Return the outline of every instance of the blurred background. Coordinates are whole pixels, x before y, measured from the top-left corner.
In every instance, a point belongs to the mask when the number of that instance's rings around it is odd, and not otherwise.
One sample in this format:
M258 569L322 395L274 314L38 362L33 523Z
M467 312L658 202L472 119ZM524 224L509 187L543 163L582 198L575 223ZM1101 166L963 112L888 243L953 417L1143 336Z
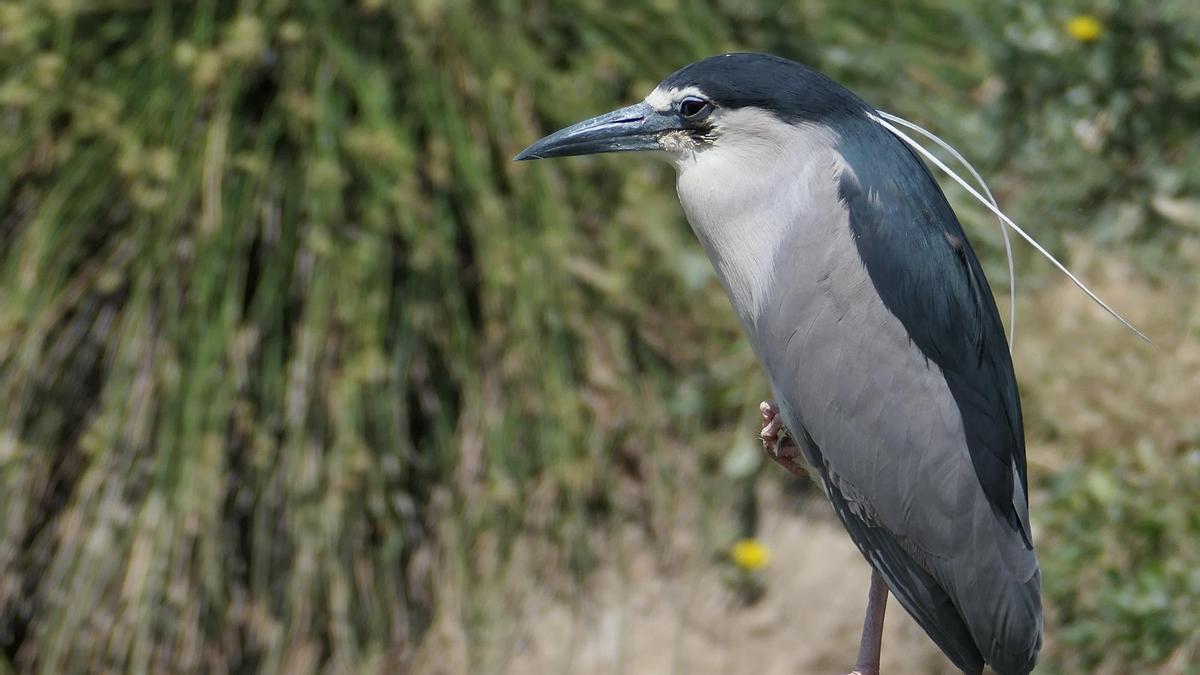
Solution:
M757 404L769 393L723 295L678 206L668 165L621 156L514 165L511 156L547 131L642 98L667 73L703 56L730 50L769 51L817 66L879 107L917 121L953 143L984 172L1005 209L1158 343L1152 349L1103 314L1026 246L1018 245L1016 366L1025 404L1034 520L1048 614L1041 673L1200 673L1200 5L1193 0L1059 2L973 0L624 2L398 0L3 0L0 19L0 672L843 673L854 659L869 572L815 488L761 461ZM949 672L945 660L893 602L884 645L885 673ZM984 210L944 181L1007 314L1007 277L999 229Z

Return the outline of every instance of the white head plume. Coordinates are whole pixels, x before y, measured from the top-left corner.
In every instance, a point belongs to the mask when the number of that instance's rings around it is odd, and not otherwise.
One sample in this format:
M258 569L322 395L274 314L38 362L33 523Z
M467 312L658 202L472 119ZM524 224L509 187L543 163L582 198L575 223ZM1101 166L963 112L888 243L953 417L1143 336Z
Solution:
M1149 344L1154 345L1153 341L1102 300L1038 242L1001 211L980 176L970 164L954 149L935 135L914 124L896 116L882 111L877 111L872 119L891 132L963 187L967 192L1000 219L1001 223L1011 229L1023 238L1062 272L1091 299ZM968 184L965 180L929 151L891 123L892 121L919 132L937 143L965 165L987 193L986 198ZM1013 273L1011 251L1008 247L1008 239L1005 235L1006 248L1009 252L1009 265L1010 277ZM1015 291L1010 291L1013 303L1015 313Z

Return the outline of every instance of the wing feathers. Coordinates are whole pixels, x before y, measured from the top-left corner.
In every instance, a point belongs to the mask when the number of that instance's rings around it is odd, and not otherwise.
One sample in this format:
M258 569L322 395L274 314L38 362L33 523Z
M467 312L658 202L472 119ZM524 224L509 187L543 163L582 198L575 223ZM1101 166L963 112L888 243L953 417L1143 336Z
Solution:
M870 125L882 137L872 138L869 130L854 136L865 146L838 145L847 162L826 203L810 204L808 221L798 224L777 255L775 294L755 329L755 340L787 424L808 446L838 515L863 554L881 572L896 596L942 649L965 672L978 672L984 659L1003 675L1029 672L1041 641L1040 579L1028 532L1023 435L1016 384L999 317L979 265L939 188L914 155L877 125Z

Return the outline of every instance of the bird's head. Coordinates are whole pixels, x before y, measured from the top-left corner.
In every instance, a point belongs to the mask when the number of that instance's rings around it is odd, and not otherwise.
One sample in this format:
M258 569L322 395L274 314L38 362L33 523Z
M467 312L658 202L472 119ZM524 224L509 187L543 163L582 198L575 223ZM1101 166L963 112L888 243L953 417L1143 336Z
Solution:
M799 125L828 125L845 115L860 116L871 109L852 93L816 71L795 62L766 54L738 53L711 57L689 65L666 78L641 102L585 120L540 139L516 156L516 161L612 152L657 151L678 162L714 147L751 145L759 149L769 149L780 135Z

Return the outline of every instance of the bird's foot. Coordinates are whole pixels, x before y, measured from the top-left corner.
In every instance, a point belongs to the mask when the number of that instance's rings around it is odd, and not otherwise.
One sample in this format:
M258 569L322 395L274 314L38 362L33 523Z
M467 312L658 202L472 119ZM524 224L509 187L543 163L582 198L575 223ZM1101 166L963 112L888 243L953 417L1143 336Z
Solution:
M763 426L759 435L764 447L773 459L794 460L799 457L799 450L783 424L783 419L777 406L773 401L763 401L760 405L760 412L762 416Z
M809 475L805 464L800 458L800 450L784 425L782 416L774 401L765 401L760 404L760 411L763 421L763 426L760 432L760 437L769 457L778 464L796 476L805 477Z
M808 476L809 472L800 456L800 449L784 425L784 416L779 415L779 406L775 406L775 401L763 401L758 406L758 412L762 412L762 431L758 432L758 437L762 438L762 447L767 449L767 456L780 466L800 477Z

